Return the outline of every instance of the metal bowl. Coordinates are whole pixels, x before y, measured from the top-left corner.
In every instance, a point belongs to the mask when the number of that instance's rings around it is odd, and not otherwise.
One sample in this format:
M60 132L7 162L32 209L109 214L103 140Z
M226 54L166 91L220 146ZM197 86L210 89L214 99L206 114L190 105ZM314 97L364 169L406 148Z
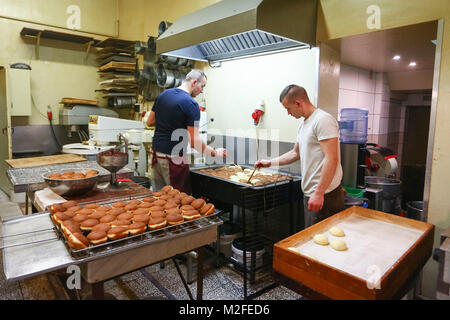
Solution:
M71 196L84 194L90 191L96 187L98 180L99 175L91 177L78 179L53 179L48 177L55 172L49 172L42 175L46 184L52 191L61 196ZM78 168L74 169L65 169L64 172L70 171L81 172L84 174L89 171L93 170L98 172L98 170L92 169L81 169Z

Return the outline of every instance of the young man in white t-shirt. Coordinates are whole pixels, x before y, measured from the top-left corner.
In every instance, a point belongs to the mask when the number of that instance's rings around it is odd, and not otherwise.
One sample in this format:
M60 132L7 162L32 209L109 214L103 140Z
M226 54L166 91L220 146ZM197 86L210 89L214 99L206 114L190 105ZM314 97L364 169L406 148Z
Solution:
M344 209L344 192L341 186L342 170L340 160L339 127L336 119L326 112L312 105L304 88L296 85L289 85L280 93L280 101L289 114L297 119L303 118L299 126L297 140L292 150L274 159L268 160L259 160L255 163L255 167L265 167L286 165L300 160L301 165L302 187L304 198L305 229L310 226Z

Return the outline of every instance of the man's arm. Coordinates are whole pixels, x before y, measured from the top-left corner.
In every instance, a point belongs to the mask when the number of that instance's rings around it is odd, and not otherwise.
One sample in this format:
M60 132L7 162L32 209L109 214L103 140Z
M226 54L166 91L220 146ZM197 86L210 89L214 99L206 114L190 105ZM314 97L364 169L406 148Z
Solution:
M149 117L147 119L147 126L150 127L155 125L155 112L153 111L151 111Z
M308 204L308 210L313 211L318 211L322 209L324 200L324 195L326 190L330 184L334 176L339 162L338 147L339 142L338 138L329 138L331 139L326 139L319 142L321 149L324 154L325 160L321 173L321 176L317 187L313 194L310 198Z
M226 149L221 148L215 149L211 147L206 145L200 137L198 127L192 126L188 126L187 129L189 134L190 146L200 153L201 154L205 154L214 157L225 157L226 155Z
M264 167L277 166L281 166L289 164L294 162L300 159L299 147L298 142L294 145L293 149L282 155L276 158L269 160L259 160L253 165L257 168Z

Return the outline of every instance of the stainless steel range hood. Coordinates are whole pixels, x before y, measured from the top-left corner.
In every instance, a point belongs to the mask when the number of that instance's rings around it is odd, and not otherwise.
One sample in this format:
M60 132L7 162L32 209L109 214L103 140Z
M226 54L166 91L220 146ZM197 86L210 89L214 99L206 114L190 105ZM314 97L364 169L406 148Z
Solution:
M317 0L223 0L219 2L184 16L176 21L157 38L156 45L157 54L161 54L202 61L215 61L290 48L315 46L316 38Z

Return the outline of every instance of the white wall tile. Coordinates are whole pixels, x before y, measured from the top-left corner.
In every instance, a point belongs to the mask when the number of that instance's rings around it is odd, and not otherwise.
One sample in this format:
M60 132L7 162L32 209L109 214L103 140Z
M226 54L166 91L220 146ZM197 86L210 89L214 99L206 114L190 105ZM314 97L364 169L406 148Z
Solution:
M377 114L373 115L372 127L372 131L374 135L378 135L379 134L380 122L380 115L375 115Z
M374 106L374 93L358 92L358 98L357 102L359 106L357 107L361 108L365 108L369 110L369 114L373 114Z
M366 92L370 93L374 93L375 89L375 82L374 78L371 73L372 72L363 69L359 69L358 72L358 91Z
M374 96L374 108L373 113L378 115L381 114L382 104L382 93L375 93Z
M374 118L373 114L369 114L368 117L368 135L374 134L373 133L373 118Z
M388 117L389 115L389 102L387 101L382 101L380 113L380 115L384 117Z
M346 108L359 107L358 104L358 92L356 91L344 89L340 89L339 92L338 104L339 108Z
M380 123L379 134L387 134L388 132L389 122L389 118L385 117L380 117Z
M340 88L344 89L357 90L358 86L358 69L352 66L341 64L340 68L340 72L339 87Z
M375 93L382 93L383 91L383 85L384 73L380 72L377 72L375 76Z

